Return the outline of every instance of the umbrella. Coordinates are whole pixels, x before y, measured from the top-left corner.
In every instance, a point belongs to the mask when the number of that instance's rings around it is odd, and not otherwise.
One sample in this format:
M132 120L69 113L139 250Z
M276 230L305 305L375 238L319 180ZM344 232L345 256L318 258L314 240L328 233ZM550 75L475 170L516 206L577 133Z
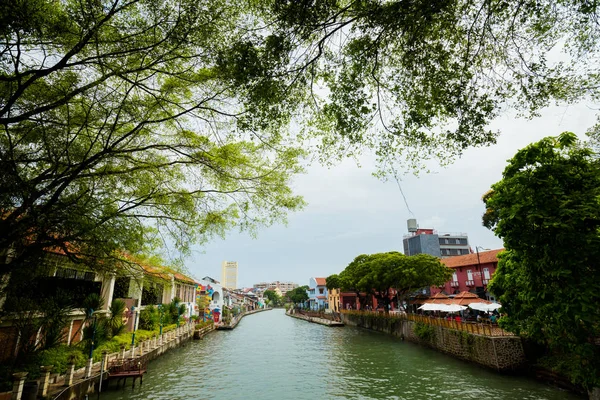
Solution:
M466 309L468 307L455 304L450 304L452 305L443 305L445 306L445 310L442 310L451 313L462 311Z
M426 303L424 304L418 308L419 310L428 311L440 311L441 304L436 304Z
M485 304L487 303L478 302L476 303L471 303L470 302L469 307L475 310L487 312L491 312L501 308L501 304L497 303Z

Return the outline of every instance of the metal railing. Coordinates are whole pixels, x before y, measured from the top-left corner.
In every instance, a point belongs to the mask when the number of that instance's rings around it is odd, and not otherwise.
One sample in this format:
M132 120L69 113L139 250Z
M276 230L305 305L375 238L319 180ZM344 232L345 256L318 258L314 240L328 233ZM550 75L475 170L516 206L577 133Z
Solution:
M515 336L514 334L504 330L494 323L486 322L465 321L440 317L415 314L401 314L393 312L388 313L373 311L347 310L341 310L342 314L359 315L375 315L379 318L397 319L423 323L428 325L444 327L442 328L457 330L479 335L496 337L499 336Z

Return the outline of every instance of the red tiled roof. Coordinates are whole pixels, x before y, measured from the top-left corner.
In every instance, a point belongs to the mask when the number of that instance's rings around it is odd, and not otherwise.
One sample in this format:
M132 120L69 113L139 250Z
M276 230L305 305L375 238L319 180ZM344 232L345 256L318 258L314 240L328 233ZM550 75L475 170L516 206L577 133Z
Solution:
M477 253L445 258L440 261L448 267L453 268L472 266L478 265ZM498 262L497 254L505 249L490 250L492 251L479 252L479 262L482 264L489 263Z
M316 296L317 299L326 299L326 296Z
M318 286L325 286L326 284L326 278L315 278L315 280Z

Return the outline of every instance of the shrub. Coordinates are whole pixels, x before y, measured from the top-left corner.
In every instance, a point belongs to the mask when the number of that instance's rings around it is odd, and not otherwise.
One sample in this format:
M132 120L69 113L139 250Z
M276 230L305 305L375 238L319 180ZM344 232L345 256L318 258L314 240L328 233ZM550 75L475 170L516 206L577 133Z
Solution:
M160 316L157 309L152 305L150 305L140 312L139 321L139 325L140 329L153 331L158 328L160 324Z
M416 322L414 326L414 332L417 337L422 340L427 341L432 341L435 337L435 329L433 326L420 322Z

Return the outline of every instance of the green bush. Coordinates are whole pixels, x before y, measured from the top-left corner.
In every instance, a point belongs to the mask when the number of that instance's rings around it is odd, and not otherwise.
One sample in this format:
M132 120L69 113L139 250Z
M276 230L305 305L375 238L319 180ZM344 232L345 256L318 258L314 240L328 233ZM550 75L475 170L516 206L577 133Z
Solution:
M427 341L432 341L435 337L435 329L433 326L420 322L416 322L414 326L414 332L417 337L422 340Z
M160 316L157 308L152 305L150 305L140 312L139 321L139 327L140 329L152 331L158 329L160 324Z

